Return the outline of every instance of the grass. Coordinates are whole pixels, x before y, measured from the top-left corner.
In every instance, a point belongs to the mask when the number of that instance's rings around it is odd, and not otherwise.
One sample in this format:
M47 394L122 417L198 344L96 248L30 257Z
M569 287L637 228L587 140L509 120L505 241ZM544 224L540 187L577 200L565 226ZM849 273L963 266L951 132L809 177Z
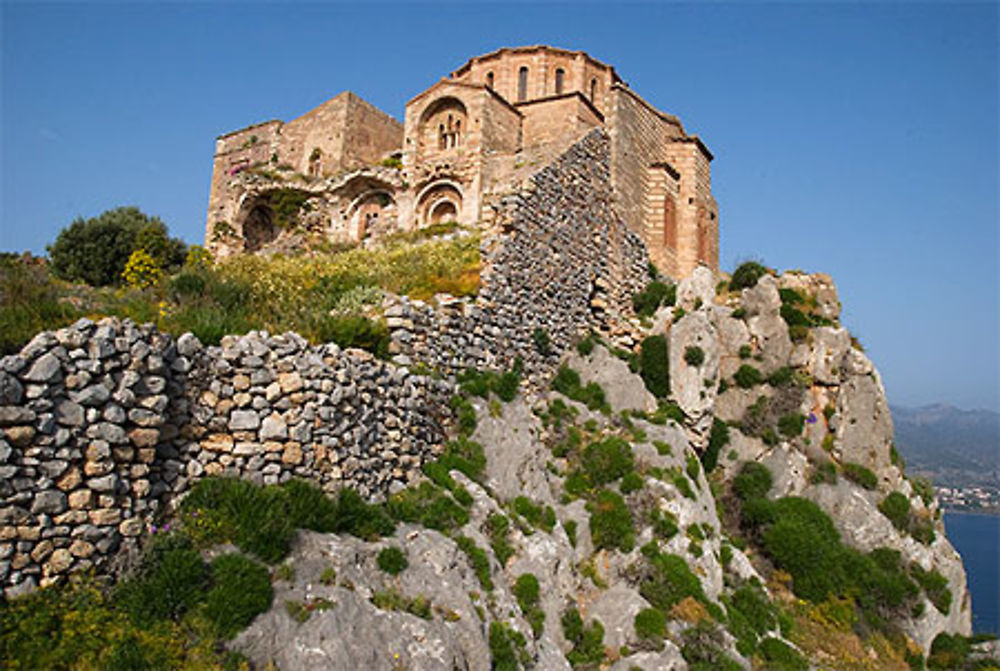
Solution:
M407 568L409 564L405 554L397 547L391 546L382 549L377 556L377 564L380 570L391 575L397 575Z
M276 333L296 331L314 343L333 341L345 347L363 347L382 357L387 355L388 331L378 316L383 291L425 300L442 291L461 297L477 293L481 263L478 238L474 235L445 240L389 242L382 247L298 256L263 256L241 255L215 263L190 263L145 290L100 288L54 280L43 259L0 256L0 347L3 353L17 352L38 331L66 326L79 317L117 316L156 324L159 329L177 336L189 330L207 344L217 344L222 336L256 329Z

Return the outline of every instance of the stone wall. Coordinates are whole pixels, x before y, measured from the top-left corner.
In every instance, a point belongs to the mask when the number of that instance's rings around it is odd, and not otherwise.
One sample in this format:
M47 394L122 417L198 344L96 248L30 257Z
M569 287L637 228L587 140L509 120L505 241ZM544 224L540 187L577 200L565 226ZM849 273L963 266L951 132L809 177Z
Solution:
M443 442L451 385L412 374L356 350L340 350L336 345L310 346L296 334L271 337L261 333L226 337L220 347L204 347L189 333L176 341L150 327L108 319L96 324L86 319L56 332L39 334L19 354L0 359L0 580L9 595L52 581L69 572L94 565L103 571L122 550L133 545L162 506L170 504L198 478L207 474L237 476L261 483L277 483L295 476L311 480L331 491L348 483L365 497L378 498L405 485Z
M645 285L647 259L642 239L624 227L613 209L609 170L608 137L602 130L593 131L533 177L518 192L502 198L494 222L496 234L484 239L482 287L476 301L443 300L435 307L403 298L388 308L386 314L392 334L392 349L400 363L421 362L446 375L467 368L509 368L519 356L530 375L542 375L556 364L559 354L590 328L617 336L626 328L623 317L631 311L631 296ZM547 356L538 351L532 334L539 328L549 335L552 353Z

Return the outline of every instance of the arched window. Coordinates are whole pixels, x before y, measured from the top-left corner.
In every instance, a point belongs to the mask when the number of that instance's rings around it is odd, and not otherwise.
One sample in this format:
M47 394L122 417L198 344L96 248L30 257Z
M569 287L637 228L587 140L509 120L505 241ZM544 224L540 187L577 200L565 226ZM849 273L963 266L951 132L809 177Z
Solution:
M558 68L555 73L555 93L558 95L563 93L565 72L562 68Z
M527 96L528 80L528 69L526 66L522 66L519 70L518 79L518 93L517 98L519 102L526 100Z
M438 149L442 150L446 149L447 145L447 133L444 124L439 124L439 134Z
M455 125L453 136L453 146L455 147L460 146L461 142L461 120L456 120Z
M597 82L597 78L592 78L590 84L590 93L589 97L591 102L596 104Z
M494 84L494 73L491 71L486 74L486 86L491 89L493 88Z

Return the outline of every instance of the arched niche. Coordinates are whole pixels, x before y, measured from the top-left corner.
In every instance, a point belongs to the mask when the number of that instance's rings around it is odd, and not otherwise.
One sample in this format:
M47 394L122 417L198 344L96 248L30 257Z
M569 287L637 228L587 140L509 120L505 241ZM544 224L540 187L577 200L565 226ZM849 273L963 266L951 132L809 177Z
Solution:
M273 221L273 215L269 207L261 201L250 207L247 215L242 224L242 233L245 251L252 253L258 251L276 238L278 231Z
M366 191L355 198L348 206L347 211L350 237L358 242L370 237L375 237L392 231L396 226L397 217L395 200L391 191L377 188Z
M465 105L456 97L446 96L431 103L427 106L421 116L418 129L418 153L422 158L456 150L462 146L468 130L468 115Z
M450 221L459 221L461 215L463 198L461 191L455 183L448 181L440 181L431 184L424 188L417 198L418 225L422 227Z

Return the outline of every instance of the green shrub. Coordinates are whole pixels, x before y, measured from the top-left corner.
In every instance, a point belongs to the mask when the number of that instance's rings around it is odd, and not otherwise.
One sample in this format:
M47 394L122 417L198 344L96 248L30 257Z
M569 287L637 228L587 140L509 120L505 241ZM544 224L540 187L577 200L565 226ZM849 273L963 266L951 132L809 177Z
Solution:
M810 478L810 484L836 484L838 480L837 470L835 464L830 461L824 461L815 465Z
M449 470L458 470L474 481L481 481L486 467L486 459L483 446L464 437L460 437L459 439L448 443L437 462Z
M707 448L701 456L702 464L706 473L711 473L717 465L719 453L730 441L729 427L725 422L717 418L714 418Z
M458 546L467 556L480 583L484 590L490 591L494 588L488 556L484 550L476 545L472 539L464 535L459 537L455 540Z
M698 483L698 476L701 470L700 462L696 455L690 453L686 458L686 474L696 486Z
M382 549L377 556L377 564L380 570L391 575L397 575L408 567L408 561L405 554L397 547L391 546Z
M661 305L673 306L676 300L676 285L669 285L656 281L652 281L642 291L633 297L633 307L638 315L648 317L652 316Z
M692 573L686 560L675 554L658 554L649 559L651 569L640 585L640 593L652 606L668 613L671 607L687 597L691 597L702 603L708 602L697 575Z
M753 261L747 261L740 265L733 273L729 286L731 290L738 290L755 286L758 280L768 272L766 268L760 263Z
M792 438L801 435L805 425L805 417L800 413L790 413L781 416L778 420L778 430L787 437Z
M909 480L914 491L922 500L926 506L930 506L933 502L934 498L934 492L932 483L928 478L922 477L914 477Z
M657 398L664 399L669 395L670 389L668 347L666 337L662 335L656 335L645 338L640 345L639 366L639 371L646 387Z
M584 404L592 411L601 410L606 412L607 406L603 389L596 383L592 382L583 387L579 374L573 369L563 365L559 369L551 384L552 389L574 400Z
M699 367L704 362L705 356L703 349L697 346L690 346L685 349L684 359L687 364L694 367Z
M767 663L766 668L776 671L808 671L810 666L807 660L797 651L779 639L772 637L762 640L758 648L762 657Z
M451 399L450 406L455 414L459 435L462 437L470 437L475 430L477 425L477 417L475 409L469 401L460 395L456 394Z
M644 485L644 481L641 475L634 471L632 471L623 476L620 485L620 491L626 495L642 489Z
M522 611L530 623L535 639L539 638L543 632L544 626L545 614L538 605L539 597L539 584L535 575L526 572L518 577L513 588L513 592Z
M375 591L371 597L371 603L380 609L406 612L427 620L432 619L432 610L430 601L422 594L412 598L407 597L394 588L382 591Z
M745 344L739 347L738 354L740 359L749 359L752 355L752 350L751 345Z
M0 254L0 356L16 353L39 332L64 327L77 317L77 311L70 303L59 301L59 291L49 274L44 261L26 255Z
M618 494L607 490L599 490L594 499L588 506L591 513L589 526L595 549L619 549L624 552L630 552L634 546L634 532L632 516L622 497Z
M567 655L567 659L574 668L590 668L599 664L603 661L605 656L603 643L604 631L603 625L596 619L591 621L590 625L585 627L582 619L576 608L571 606L562 613L561 621L564 637L574 647Z
M913 563L910 567L910 574L925 592L928 598L939 612L947 616L952 600L952 595L946 578L936 570L925 571L919 564Z
M382 536L392 534L395 529L395 525L392 519L382 507L371 505L365 502L357 492L348 488L343 488L338 494L336 501L336 523L330 531L334 533L348 533L362 539L370 541L375 540Z
M647 608L638 612L634 619L634 626L636 634L639 639L649 644L657 649L661 648L666 629L666 617L663 612L655 608Z
M205 595L204 615L212 622L219 636L230 639L247 626L257 615L266 611L270 608L273 596L273 590L267 568L243 556L236 554L228 554L215 558L210 565L212 585Z
M679 532L676 517L669 511L662 511L658 508L653 508L649 515L649 522L652 527L655 536L663 540L669 540Z
M745 619L747 623L757 635L763 635L777 627L777 609L770 602L761 588L755 584L746 584L734 591L730 600L731 609L737 610Z
M456 530L468 522L469 513L443 489L429 482L422 482L418 486L405 489L389 497L386 505L387 511L392 518L403 522L414 523L446 533Z
M926 545L930 545L936 539L936 534L933 521L929 519L913 516L910 520L909 531L914 539Z
M491 658L491 671L518 671L520 662L523 656L523 652L526 646L526 641L522 635L505 624L497 621L492 621L489 628L489 643Z
M384 321L371 319L361 315L327 315L315 321L310 329L311 340L321 342L333 342L342 348L357 348L366 350L381 359L388 359L390 336L388 328Z
M792 383L795 377L795 372L793 368L785 366L778 369L768 376L767 381L770 385L777 387L786 386Z
M684 631L682 635L681 646L682 655L687 662L689 671L736 671L743 668L724 652L725 641L721 629L711 621L701 620L695 625Z
M618 436L608 436L602 440L589 444L585 449L582 456L582 466L592 484L596 486L600 486L614 481L626 474L634 470L634 457L629 443Z
M541 356L546 357L552 354L551 338L546 330L541 328L535 328L532 334L532 338L535 349Z
M200 600L209 583L208 567L187 539L176 534L155 539L145 554L139 572L135 577L120 584L116 590L116 601L137 625L145 627L151 626L158 620L170 619L177 620Z
M519 496L514 499L513 506L515 512L529 522L533 527L543 529L550 534L556 522L554 510L549 506L543 507L535 503L525 496Z
M498 562L502 567L506 565L507 561L514 553L514 551L508 540L508 535L510 524L509 519L505 516L498 513L493 513L487 518L486 525L491 545Z
M873 490L877 487L878 481L876 475L869 469L861 464L853 463L846 463L842 465L845 477L866 489Z
M763 377L758 369L748 364L742 364L734 376L734 380L739 387L743 389L749 389L762 383Z
M571 546L575 548L577 544L577 527L578 525L576 520L568 520L563 523L563 527L566 533Z
M161 268L179 267L184 261L185 249L183 241L167 238L166 227L159 218L146 216L137 207L119 207L87 220L78 217L68 228L61 230L53 244L47 247L53 272L56 276L69 281L81 281L95 287L120 284L125 266L133 251L149 246L148 253L161 263Z
M908 526L910 514L910 501L906 496L899 492L893 491L879 503L878 508L892 523L898 530L905 530Z
M596 337L593 333L589 333L586 337L578 341L576 345L576 349L581 356L589 356L592 352L597 341Z
M734 479L732 485L733 492L744 502L763 497L769 492L773 483L773 477L769 469L762 464L755 462L746 462Z
M843 554L838 533L827 515L812 501L795 497L787 497L774 502L775 521L767 527L762 536L763 548L776 564L792 574L795 594L815 602L823 601L828 595L841 593L847 583L842 562Z
M943 669L954 670L964 668L971 651L970 640L960 635L952 635L945 633L940 633L935 638L931 646L930 656L927 661L928 669Z

